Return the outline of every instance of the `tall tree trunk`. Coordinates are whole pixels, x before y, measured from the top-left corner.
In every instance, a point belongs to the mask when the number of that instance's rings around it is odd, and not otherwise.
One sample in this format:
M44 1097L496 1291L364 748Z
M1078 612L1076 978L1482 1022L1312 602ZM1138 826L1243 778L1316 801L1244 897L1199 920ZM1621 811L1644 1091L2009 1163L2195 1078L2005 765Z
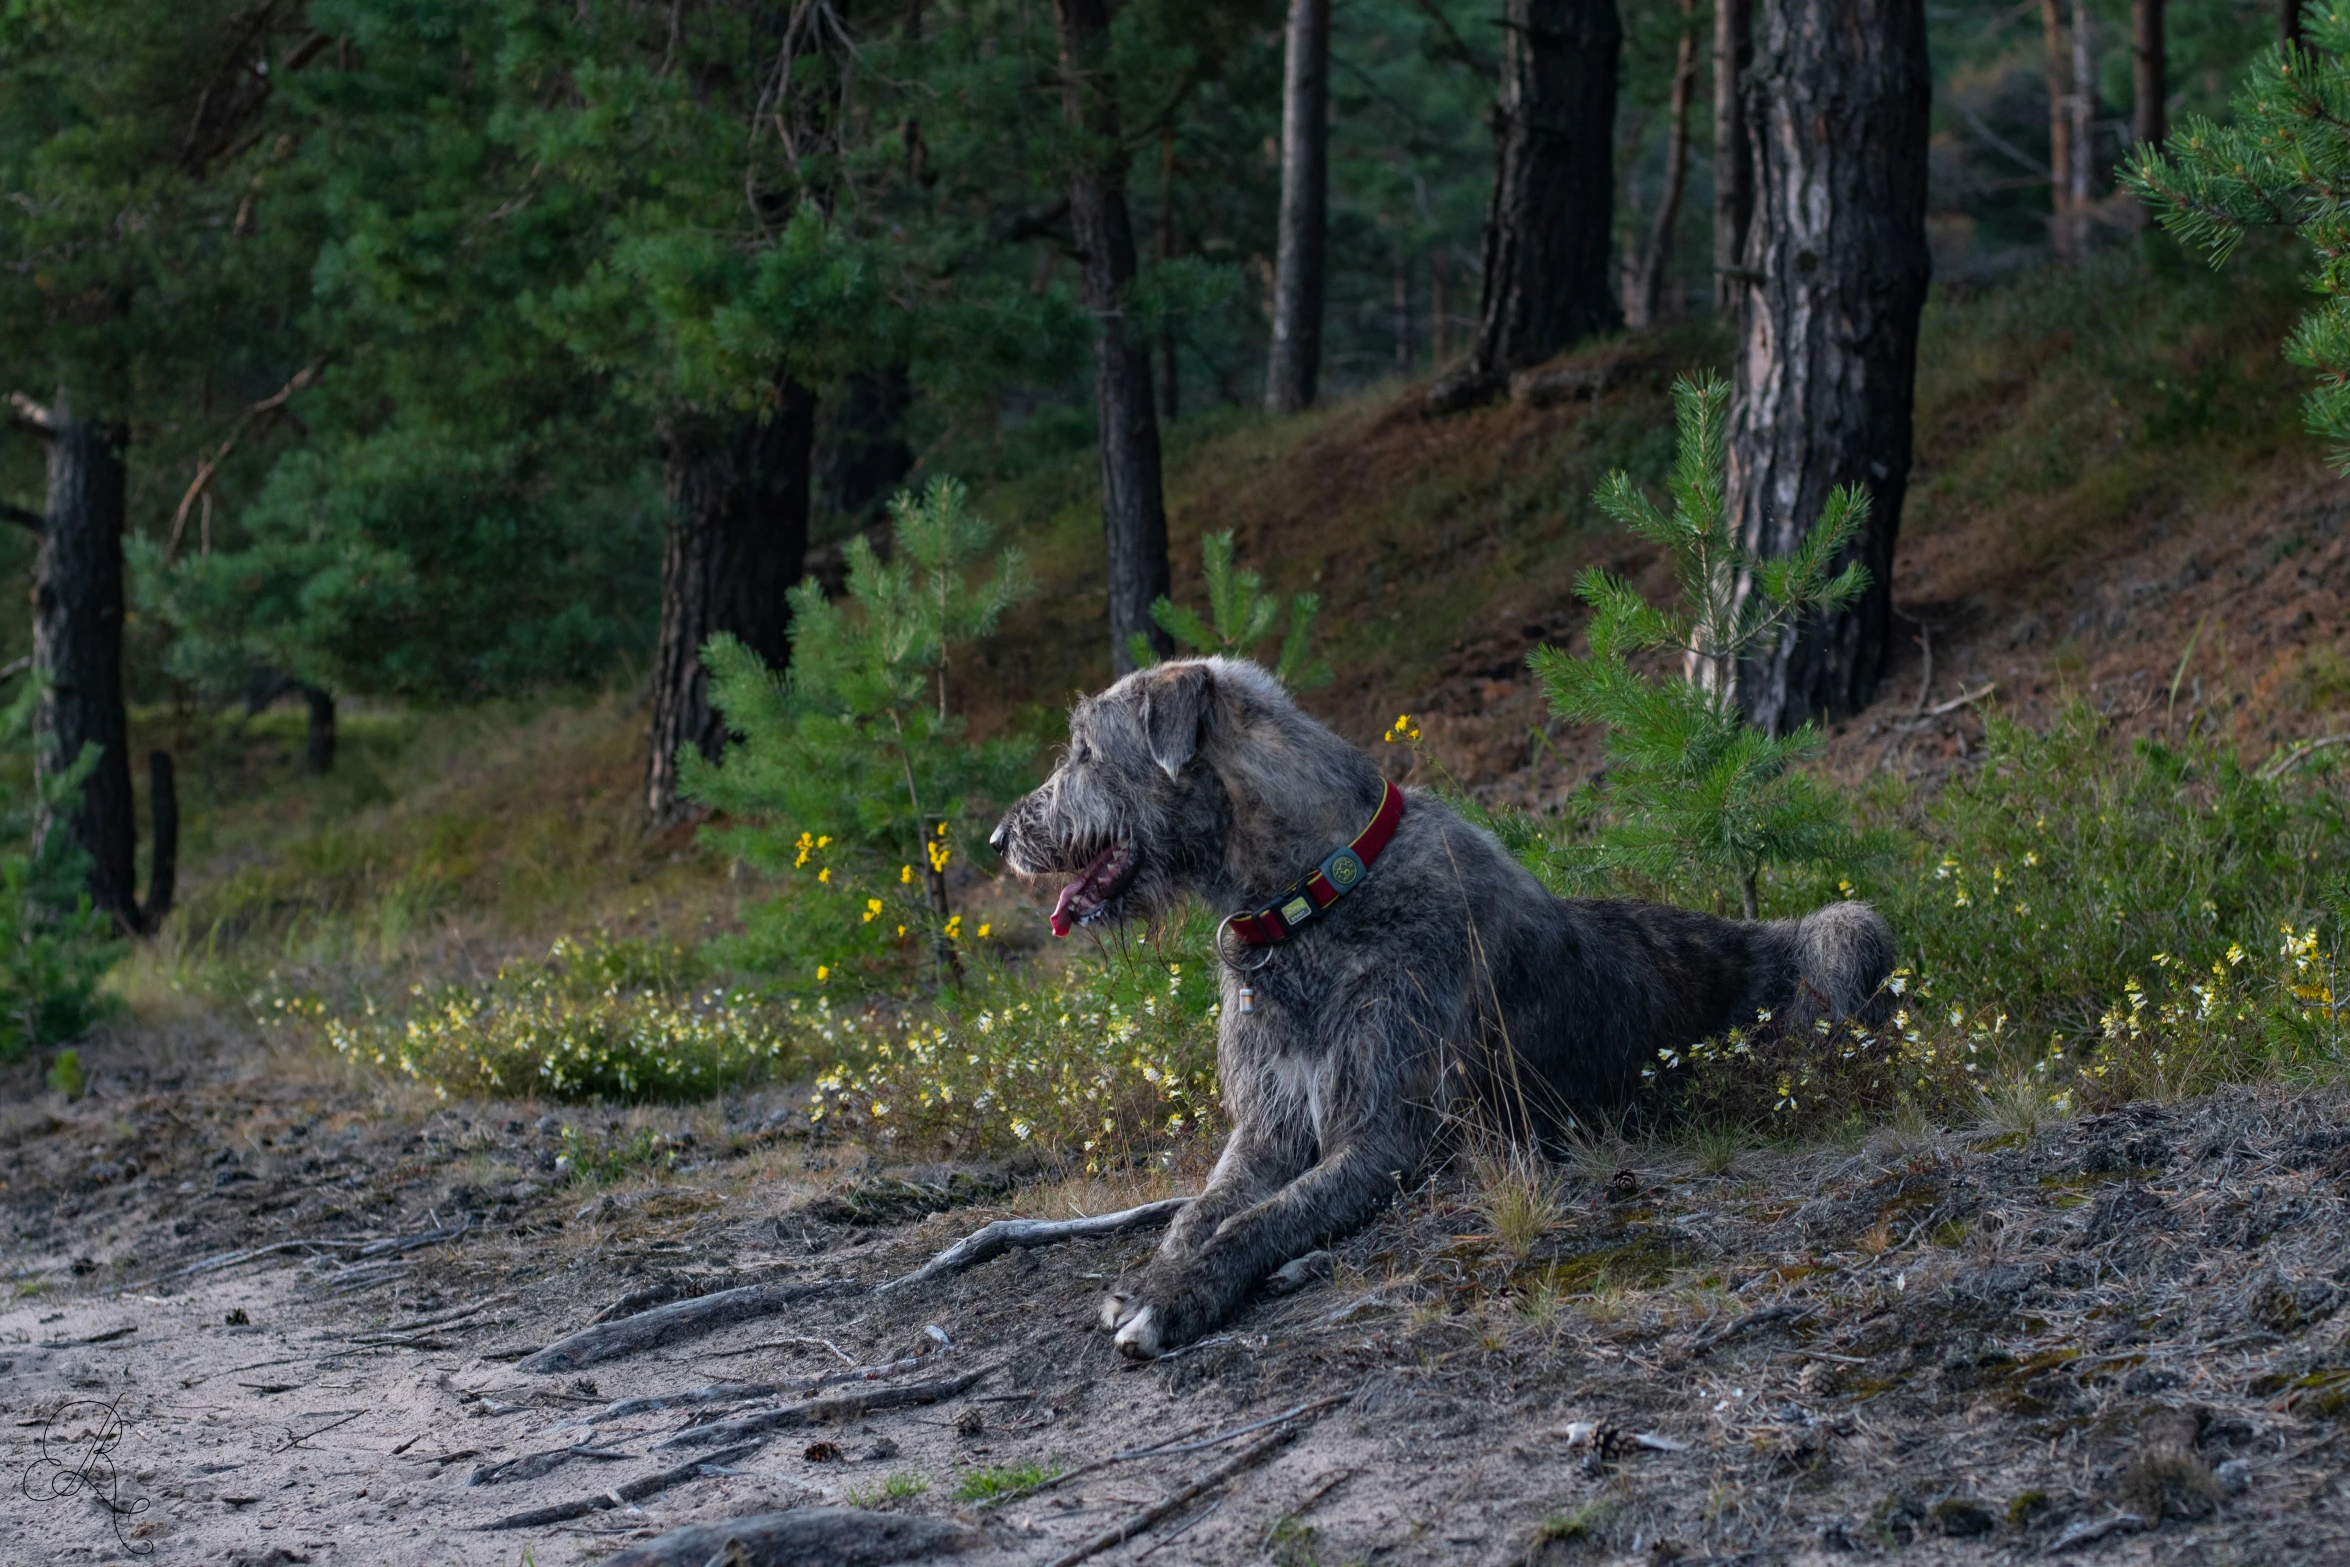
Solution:
M1733 314L1746 299L1745 252L1753 200L1751 158L1740 84L1752 61L1751 0L1715 0L1713 51L1713 167L1714 189L1713 234L1714 265L1713 298L1717 314Z
M93 748L97 757L74 805L52 822L43 810L38 832L60 831L90 858L89 886L93 902L134 933L151 930L168 908L173 867L170 847L158 843L151 914L137 902L135 875L137 836L123 681L124 582L123 543L127 509L126 430L108 419L78 416L62 391L49 411L46 508L34 572L33 672L41 687L35 712L36 770L43 779L57 777ZM176 837L176 798L170 789L170 758L161 754L154 804L159 827L168 811Z
M1429 252L1431 352L1432 362L1441 370L1451 356L1449 281L1447 260L1443 249L1440 245Z
M2070 261L2078 258L2079 240L2076 216L2072 208L2073 121L2070 85L2070 59L2058 0L2041 0L2045 56L2044 72L2048 101L2051 184L2051 245L2059 260Z
M1615 327L1621 319L1608 280L1614 200L1613 139L1622 36L1615 0L1504 0L1504 50L1496 112L1497 173L1485 228L1483 298L1474 366L1489 381L1542 360L1584 336Z
M2164 0L2132 0L2133 104L2132 140L2159 148L2167 138L2167 73Z
M1888 635L1894 547L1911 458L1911 418L1918 324L1931 266L1924 225L1930 80L1922 0L1762 0L1750 99L1758 185L1749 258L1760 279L1751 283L1729 417L1727 503L1746 548L1760 556L1785 556L1817 519L1832 488L1858 482L1873 496L1872 518L1851 552L1871 573L1869 591L1848 611L1807 620L1739 674L1739 699L1757 724L1774 731L1859 709L1874 695Z
M1696 0L1681 0L1683 24L1670 96L1664 188L1636 277L1624 303L1627 324L1653 327L1661 318L1680 208L1684 198L1689 157L1689 127L1697 73Z
M1174 182L1176 161L1174 132L1170 128L1162 138L1160 207L1158 231L1158 254L1162 263L1171 261L1177 253ZM1180 390L1178 350L1172 317L1162 322L1158 358L1161 380L1161 411L1166 421L1173 423L1179 416Z
M1311 405L1316 397L1324 300L1324 250L1326 229L1328 81L1330 0L1290 0L1287 27L1277 253L1265 404L1268 413L1292 413Z
M310 776L325 776L332 771L337 745L337 717L336 700L333 694L317 686L304 685L301 689L306 711L304 770Z
M778 382L776 403L759 415L674 407L659 421L670 518L663 565L661 624L653 677L651 750L644 793L648 814L657 825L684 819L690 809L678 794L677 755L687 745L716 761L724 741L723 724L709 703L701 648L717 632L731 633L775 667L789 658L787 591L802 574L808 535L815 397L788 377Z
M1159 443L1147 346L1126 316L1126 297L1136 272L1136 253L1124 184L1126 165L1115 92L1103 62L1108 25L1106 0L1055 0L1066 112L1078 140L1071 180L1071 219L1083 261L1083 297L1095 323L1098 414L1112 667L1120 675L1135 667L1130 643L1137 636L1162 657L1173 645L1149 614L1152 603L1171 589Z
M2070 199L2077 231L2076 247L2086 250L2094 196L2094 116L2096 96L2094 53L2094 17L2087 0L2073 0L2070 39L2072 67Z
M836 517L861 526L900 485L914 466L915 454L905 436L904 419L913 399L908 367L900 364L845 376L836 394L820 403L815 448L815 483L827 509Z

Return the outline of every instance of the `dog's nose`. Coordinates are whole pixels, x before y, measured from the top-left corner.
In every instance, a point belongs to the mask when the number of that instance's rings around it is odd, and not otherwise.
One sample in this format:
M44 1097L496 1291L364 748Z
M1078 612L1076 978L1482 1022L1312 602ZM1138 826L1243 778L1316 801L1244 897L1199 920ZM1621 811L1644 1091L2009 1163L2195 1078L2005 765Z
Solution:
M1000 856L1003 854L1008 838L1008 817L1004 821L1000 821L987 840L991 849Z

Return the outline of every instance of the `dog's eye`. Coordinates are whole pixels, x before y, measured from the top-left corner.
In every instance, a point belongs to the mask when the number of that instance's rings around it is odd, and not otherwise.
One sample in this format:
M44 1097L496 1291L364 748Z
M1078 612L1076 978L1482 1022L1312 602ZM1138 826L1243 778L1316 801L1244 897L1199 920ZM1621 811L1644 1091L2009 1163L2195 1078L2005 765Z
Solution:
M1091 752L1090 746L1081 740L1076 746L1072 758L1073 764L1082 764L1090 760Z

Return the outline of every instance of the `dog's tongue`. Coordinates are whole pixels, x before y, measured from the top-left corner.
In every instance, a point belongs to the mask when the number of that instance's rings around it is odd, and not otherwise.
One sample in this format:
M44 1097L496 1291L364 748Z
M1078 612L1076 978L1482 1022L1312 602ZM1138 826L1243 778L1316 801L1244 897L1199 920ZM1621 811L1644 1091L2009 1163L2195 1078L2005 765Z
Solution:
M1065 886L1060 892L1056 906L1050 917L1050 926L1056 938L1067 936L1074 925L1074 920L1069 911L1070 906L1086 883L1086 879L1081 877Z

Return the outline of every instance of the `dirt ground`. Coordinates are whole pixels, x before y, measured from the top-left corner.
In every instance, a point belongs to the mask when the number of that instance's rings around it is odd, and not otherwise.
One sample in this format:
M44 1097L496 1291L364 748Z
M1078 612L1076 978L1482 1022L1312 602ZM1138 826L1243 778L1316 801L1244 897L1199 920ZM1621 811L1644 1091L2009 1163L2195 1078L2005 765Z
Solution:
M1209 1439L1307 1405L1297 1437L1094 1560L1102 1562L1789 1562L1898 1553L1907 1561L2322 1562L2350 1560L2342 1420L2350 1403L2350 1127L2340 1095L2260 1092L2043 1127L1906 1135L1808 1152L1604 1146L1554 1170L1556 1208L1497 1226L1490 1178L1441 1176L1338 1245L1329 1276L1255 1303L1222 1335L1147 1367L1122 1363L1090 1321L1103 1285L1148 1253L1147 1233L1008 1253L961 1275L884 1296L842 1293L569 1374L530 1375L516 1361L602 1313L753 1282L894 1278L991 1216L1096 1211L1158 1194L988 1166L901 1168L809 1135L784 1092L612 1123L562 1111L590 1141L667 1162L597 1184L555 1168L560 1124L544 1106L442 1106L349 1078L214 1026L180 1025L94 1042L92 1092L73 1104L10 1084L0 1142L8 1299L0 1317L0 1455L10 1478L0 1562L586 1563L681 1524L820 1503L966 1519L980 1531L971 1562L1043 1563L1192 1483L1269 1433L1125 1461L984 1510L960 1496L977 1476ZM483 1533L494 1518L618 1490L681 1459L652 1445L691 1422L798 1404L797 1394L587 1422L616 1399L811 1376L913 1360L817 1397L988 1373L959 1397L768 1433L751 1452L634 1502L539 1527Z

